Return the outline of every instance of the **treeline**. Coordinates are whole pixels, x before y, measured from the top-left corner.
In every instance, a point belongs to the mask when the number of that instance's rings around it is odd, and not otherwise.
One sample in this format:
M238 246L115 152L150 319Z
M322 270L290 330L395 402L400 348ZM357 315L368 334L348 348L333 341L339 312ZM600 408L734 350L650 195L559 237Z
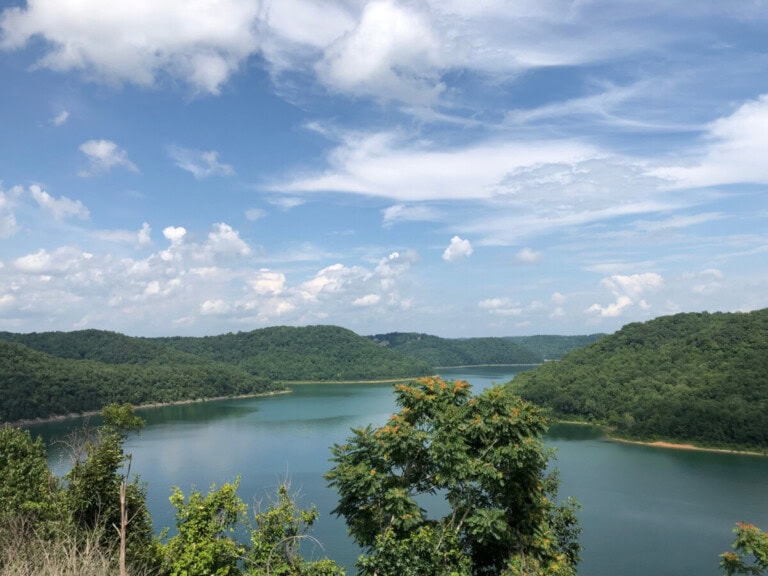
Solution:
M537 335L529 336L507 337L507 339L528 349L536 353L544 360L554 360L562 358L563 356L572 351L585 346L602 338L605 334L599 333L588 335L563 336L559 335Z
M271 327L250 331L203 337L175 337L155 338L150 340L184 352L208 359L231 364L249 373L281 381L311 380L316 381L351 380L369 380L395 378L406 378L431 374L433 366L428 362L407 356L397 351L382 347L351 331L340 327L319 325L302 327Z
M16 342L0 340L0 422L10 422L29 419L44 418L99 410L109 403L128 402L137 405L261 393L281 388L268 379L254 376L227 364L199 360L163 363L143 362L109 364L94 360L80 360L43 353Z
M515 392L525 399L550 408L559 417L609 424L622 436L640 439L666 439L718 446L768 449L768 309L747 313L690 313L658 318L649 322L629 324L616 333L568 355L558 362L546 364L532 371L520 374L510 384Z
M540 364L546 360L559 358L565 353L594 341L603 336L599 334L588 336L541 336L519 337L492 337L457 339L448 339L426 334L394 332L369 336L369 338L380 345L424 361L432 366L439 367L492 364Z
M261 393L281 389L275 382L303 380L318 381L406 378L430 374L431 366L424 362L382 347L348 330L332 326L312 326L303 328L279 327L208 337L136 338L113 332L93 330L20 334L0 331L0 422L52 417L98 410L111 402L139 405Z

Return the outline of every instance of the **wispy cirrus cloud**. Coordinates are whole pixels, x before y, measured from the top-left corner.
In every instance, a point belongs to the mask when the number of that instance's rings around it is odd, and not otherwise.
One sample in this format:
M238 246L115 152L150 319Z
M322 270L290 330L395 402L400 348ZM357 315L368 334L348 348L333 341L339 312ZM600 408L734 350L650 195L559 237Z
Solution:
M196 150L172 145L167 148L168 153L174 161L175 165L181 169L191 173L197 180L213 176L231 176L235 174L235 170L231 165L220 162L218 158L218 152L212 150L208 151Z

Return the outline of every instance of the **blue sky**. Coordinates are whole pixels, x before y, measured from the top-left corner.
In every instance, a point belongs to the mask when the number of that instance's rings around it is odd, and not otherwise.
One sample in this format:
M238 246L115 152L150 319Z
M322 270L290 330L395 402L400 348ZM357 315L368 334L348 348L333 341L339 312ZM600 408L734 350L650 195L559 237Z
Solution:
M413 330L447 337L612 332L627 323L687 311L747 311L768 306L768 3L761 1L439 0L163 0L4 0L0 10L0 329L20 332L96 328L136 335L205 335L277 325L337 324L363 334Z

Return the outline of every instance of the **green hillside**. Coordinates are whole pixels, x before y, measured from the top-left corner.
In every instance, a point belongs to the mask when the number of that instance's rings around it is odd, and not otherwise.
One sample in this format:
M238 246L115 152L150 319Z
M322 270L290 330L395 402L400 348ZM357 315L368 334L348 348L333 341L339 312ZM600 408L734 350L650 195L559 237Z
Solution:
M277 389L269 380L252 376L234 367L208 361L200 361L189 363L178 362L165 364L134 363L110 364L93 360L79 360L57 357L34 350L20 343L0 339L0 422L49 417L99 410L109 403L131 403L136 405L258 393Z
M396 332L371 336L369 338L380 345L413 357L432 365L440 367L491 364L537 364L543 362L544 356L506 338L494 337L458 339L447 339L425 334Z
M432 369L430 364L378 345L366 338L346 329L334 326L319 326L293 327L281 326L215 336L155 338L154 341L194 355L234 365L250 373L282 381L313 380L368 380L411 377L431 374Z
M507 337L507 339L526 348L540 356L546 360L553 360L562 358L565 354L594 342L605 336L605 334L597 333L599 334L569 336L553 335L537 335L529 336Z
M664 439L712 445L768 449L768 309L747 313L693 313L663 317L644 323L629 324L616 333L569 354L560 361L546 364L532 371L518 375L510 385L513 391L526 399L551 408L556 416L608 424L615 427L618 434L637 439Z

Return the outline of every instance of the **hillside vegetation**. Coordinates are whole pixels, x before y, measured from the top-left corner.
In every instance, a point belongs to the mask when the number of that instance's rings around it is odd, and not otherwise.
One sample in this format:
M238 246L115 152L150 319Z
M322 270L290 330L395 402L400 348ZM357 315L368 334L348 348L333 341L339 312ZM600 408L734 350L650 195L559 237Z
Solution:
M366 338L346 329L334 326L318 326L294 327L280 326L215 336L154 338L152 342L157 342L194 355L234 365L250 373L282 381L313 380L369 380L395 378L405 378L430 374L432 368L429 363L377 345Z
M110 364L93 360L78 360L53 356L30 348L18 342L0 340L0 422L50 417L99 410L111 402L127 402L137 405L259 393L278 389L271 381L251 375L234 367L209 361L175 362L161 364L135 363Z
M571 351L581 348L602 338L606 335L598 332L597 334L568 336L554 335L538 335L528 336L506 337L506 339L524 347L540 356L545 360L552 360L559 359Z
M629 324L616 333L569 354L560 361L546 364L534 370L518 375L510 385L513 391L525 399L550 408L557 417L609 424L622 436L640 439L665 439L711 445L768 449L768 309L747 313L690 313L658 318L649 322Z
M404 333L397 332L370 336L369 338L380 345L424 361L433 366L441 367L492 364L538 364L544 361L545 355L509 338L495 337L456 339L450 339L419 333Z

